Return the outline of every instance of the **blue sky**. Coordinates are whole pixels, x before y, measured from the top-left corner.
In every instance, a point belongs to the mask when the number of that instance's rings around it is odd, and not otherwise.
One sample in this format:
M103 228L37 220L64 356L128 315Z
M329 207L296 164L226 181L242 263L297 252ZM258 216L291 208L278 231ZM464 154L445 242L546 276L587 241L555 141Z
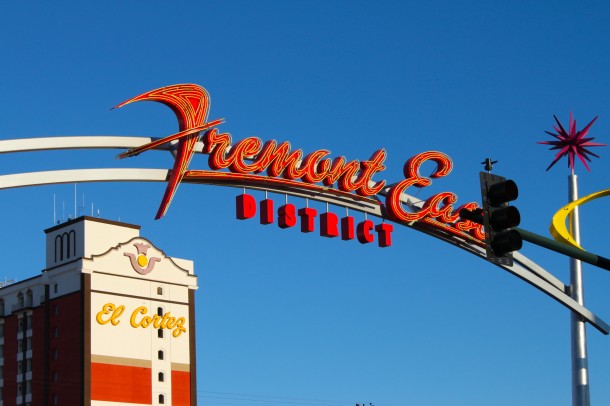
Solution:
M418 193L422 199L440 191L453 191L463 202L479 200L478 173L486 156L499 161L493 172L516 180L523 228L546 235L552 214L566 203L568 170L564 161L545 172L554 155L536 141L549 139L555 113L565 124L572 111L580 127L599 115L591 133L600 142L610 142L610 4L600 1L481 2L251 1L211 2L112 2L80 4L4 2L0 7L1 56L0 75L0 139L64 135L136 135L160 137L176 132L176 120L168 108L152 103L137 103L115 111L109 108L144 91L175 83L197 83L207 88L212 98L210 118L227 118L223 128L237 140L250 136L289 142L307 152L323 148L351 159L367 159L376 149L387 149L385 180L401 180L403 163L411 156L427 150L441 150L453 158L454 172ZM234 197L240 190L206 186L181 185L165 219L153 221L164 184L78 184L78 205L100 209L102 217L142 225L142 234L171 256L194 259L200 283L197 299L199 405L351 405L368 401L378 406L411 405L570 405L569 311L533 288L489 263L414 231L396 226L393 247L385 249L323 238L234 218ZM0 250L5 262L0 277L26 279L44 267L44 232L53 222L53 197L72 214L74 185L3 190L0 199L6 244ZM121 162L111 150L13 154L1 156L1 174L40 170L118 166L171 168L171 155L153 151ZM610 403L610 338L588 327L592 404ZM581 208L582 246L595 253L610 257L606 240L608 200L604 198ZM609 273L585 264L585 301L593 312L610 322ZM610 187L608 148L599 148L590 174L578 163L581 196ZM568 259L527 244L521 252L568 283ZM207 170L207 159L198 155L190 167Z

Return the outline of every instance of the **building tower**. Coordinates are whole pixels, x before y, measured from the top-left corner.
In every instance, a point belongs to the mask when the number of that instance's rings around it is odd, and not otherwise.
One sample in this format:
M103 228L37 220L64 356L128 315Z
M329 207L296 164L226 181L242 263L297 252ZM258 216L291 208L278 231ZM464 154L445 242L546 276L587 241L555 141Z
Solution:
M41 275L0 288L0 406L25 405L90 405L94 406L133 405L196 405L195 318L194 293L198 286L191 261L168 257L149 241L139 236L139 226L84 216L46 229L46 266Z

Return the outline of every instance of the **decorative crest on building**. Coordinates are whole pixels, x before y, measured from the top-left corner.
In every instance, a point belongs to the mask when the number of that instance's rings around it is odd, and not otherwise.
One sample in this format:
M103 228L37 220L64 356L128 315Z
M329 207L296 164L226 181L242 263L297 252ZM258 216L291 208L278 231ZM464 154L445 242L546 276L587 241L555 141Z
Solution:
M146 275L152 271L154 267L156 262L160 262L162 258L155 257L147 258L147 252L151 245L144 243L134 243L133 246L135 246L137 251L137 255L132 253L124 253L130 260L132 268L137 272L142 275Z

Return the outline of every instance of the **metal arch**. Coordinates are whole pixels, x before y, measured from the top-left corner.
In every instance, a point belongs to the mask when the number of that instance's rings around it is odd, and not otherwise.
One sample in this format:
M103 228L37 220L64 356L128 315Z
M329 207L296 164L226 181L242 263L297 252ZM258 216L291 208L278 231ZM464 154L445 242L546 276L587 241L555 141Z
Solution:
M105 168L101 169L78 169L34 172L4 175L0 176L0 189L6 189L22 187L69 183L96 182L135 181L164 182L167 178L169 170L161 169L140 169Z
M0 140L0 153L27 152L45 150L84 149L120 149L136 147L155 139L148 137L114 136L59 136L57 137L47 137L19 139ZM201 152L202 144L197 151ZM170 149L166 147L161 149Z
M167 181L170 170L165 169L104 168L100 169L78 169L11 174L0 176L0 189L78 182L104 182L127 181L163 182ZM586 308L579 304L568 295L566 285L547 271L517 251L514 255L514 263L512 267L497 265L543 292L561 304L579 315L604 334L610 334L610 326ZM73 137L53 137L5 140L0 141L0 153L4 153L48 150L100 148L119 149L136 147L155 140L149 137L91 136L75 136ZM386 219L382 204L371 199L360 200L343 195L337 195L334 189L311 191L304 187L293 186L259 185L228 183L220 180L208 181L184 179L184 183L203 184L265 190L323 202L352 209ZM485 250L481 245L439 229L428 226L424 223L410 223L398 222L402 225L432 236L482 258L486 257ZM400 200L405 204L415 209L422 207L423 201L404 193ZM203 144L199 141L195 149L197 153L201 153ZM170 150L170 146L166 144L156 149ZM388 186L380 195L387 194Z

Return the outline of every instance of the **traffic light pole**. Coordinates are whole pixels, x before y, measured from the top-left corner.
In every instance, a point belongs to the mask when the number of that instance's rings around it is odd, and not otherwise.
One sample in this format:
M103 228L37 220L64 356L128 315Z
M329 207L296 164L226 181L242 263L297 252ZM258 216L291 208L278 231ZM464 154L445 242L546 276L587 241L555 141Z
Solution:
M592 253L583 250L542 236L520 228L515 228L515 230L519 232L523 240L559 253L606 270L610 271L610 260Z
M570 257L570 282L569 291L570 297L580 305L584 307L584 295L581 260L606 270L610 270L610 260L566 244L561 243L522 229L516 228L523 240L539 245ZM571 312L570 317L571 348L572 406L590 406L589 380L585 322L578 314ZM570 218L571 234L575 242L580 245L580 228L578 207L575 207ZM578 200L577 176L572 174L568 177L569 193L569 203Z
M571 355L572 377L572 402L573 406L589 406L590 402L588 369L588 359L586 341L586 334L585 323L576 313L570 312L571 339ZM584 305L583 283L581 261L578 259L570 258L570 295L579 305ZM580 235L579 212L577 206L573 212L570 219L572 232L572 236L577 244L580 244ZM569 189L569 201L572 202L578 200L578 195L577 176L573 173L568 177Z

